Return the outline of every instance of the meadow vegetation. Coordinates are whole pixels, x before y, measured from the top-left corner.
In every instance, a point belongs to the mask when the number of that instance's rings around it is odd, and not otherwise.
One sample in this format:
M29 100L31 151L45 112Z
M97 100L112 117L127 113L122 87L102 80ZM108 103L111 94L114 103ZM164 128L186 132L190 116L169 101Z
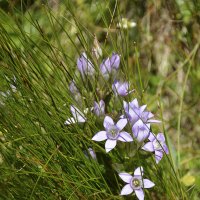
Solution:
M156 186L145 190L145 199L154 200L200 200L200 86L200 53L199 49L200 41L200 1L196 0L143 1L129 0L120 1L114 0L51 0L47 2L40 0L35 1L23 0L11 1L1 0L0 5L0 157L0 199L47 199L51 200L60 199L137 199L133 191L132 195L123 196L119 194L125 184L118 174L124 172L132 174L136 168L142 166L144 170L144 177L152 181ZM138 100L140 106L147 105L147 110L153 113L156 120L161 120L160 124L152 124L151 131L164 134L169 150L169 154L164 153L162 160L157 165L154 155L143 151L137 143L132 144L117 142L117 146L111 152L106 152L103 142L93 141L95 134L107 127L103 126L104 117L92 110L95 101L99 102L102 98L105 103L105 113L117 122L122 115L127 113L123 106L123 101L130 102L134 99ZM108 78L101 74L102 70L101 66L107 57L112 57L113 52L120 56L120 64L118 78L122 81L129 81L128 90L135 90L126 95L117 95L112 86L114 78ZM80 73L80 66L76 63L84 51L90 64L92 63L95 73L89 74ZM82 123L73 123L72 105L79 110L77 115L82 114ZM73 92L69 85L75 83L77 91Z

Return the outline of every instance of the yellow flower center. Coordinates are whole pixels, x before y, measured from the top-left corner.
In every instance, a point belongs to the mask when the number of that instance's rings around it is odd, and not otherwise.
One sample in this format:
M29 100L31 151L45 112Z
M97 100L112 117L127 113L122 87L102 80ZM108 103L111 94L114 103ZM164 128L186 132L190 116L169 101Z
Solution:
M111 139L115 139L118 135L119 131L117 127L116 126L112 126L112 128L111 126L107 132L109 138Z
M140 180L136 179L132 179L134 180L132 182L135 187L139 187L140 185Z

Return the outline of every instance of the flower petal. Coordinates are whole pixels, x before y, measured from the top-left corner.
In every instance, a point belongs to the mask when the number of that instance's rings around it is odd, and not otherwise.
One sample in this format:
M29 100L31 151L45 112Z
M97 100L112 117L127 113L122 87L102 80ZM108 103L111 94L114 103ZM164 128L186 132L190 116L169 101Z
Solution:
M123 82L115 80L113 84L112 83L112 88L115 95L118 96L116 95L124 96L128 95L128 92L129 86L128 82Z
M150 128L150 124L146 124L142 122L143 121L139 119L132 127L133 137L136 138L138 142L142 142L143 141L149 136Z
M132 178L132 176L130 174L126 173L119 173L120 178L125 182L127 183L131 183L130 182Z
M161 160L163 156L163 152L161 151L155 151L155 155L156 163L158 164L160 160Z
M143 176L143 167L138 167L134 172L134 176Z
M72 117L73 118L68 118L65 122L64 124L67 125L76 123L75 119Z
M128 113L128 103L125 101L123 101L123 107L126 113L126 110Z
M136 139L137 139L138 142L142 143L148 136L148 132L146 131L140 131Z
M165 141L165 137L163 133L158 133L157 138L158 141L160 142L164 142Z
M94 114L98 116L104 115L105 113L105 104L103 100L100 100L100 101L98 104L95 100L94 104L94 108L93 111L94 109Z
M107 136L106 131L101 131L97 133L95 133L97 134L93 136L92 140L97 141L102 141L107 139Z
M133 188L129 185L131 184L128 184L124 186L121 191L120 195L128 195L132 193L133 192Z
M95 159L96 159L96 155L95 151L91 148L88 148L89 153L92 158Z
M77 122L85 122L86 120L85 116L84 115L79 109L72 105L71 107L70 105L70 109L72 114L74 118Z
M162 146L164 151L165 151L166 154L169 154L169 152L168 148L166 144L163 144Z
M100 69L103 75L108 74L111 72L112 68L111 69L110 59L108 58L104 60L103 61L100 66Z
M144 122L140 119L133 125L133 127L137 126L140 127L145 126Z
M87 57L86 53L85 52L81 54L80 58L77 59L77 65L78 69L82 75L82 76L87 75L93 75L95 71L93 64L91 62Z
M111 68L118 69L120 64L120 56L118 54L114 53L113 53L110 59L110 62Z
M118 88L118 93L120 96L124 96L128 95L128 92L129 86L128 82L123 82L125 83L121 83L121 84Z
M145 111L141 113L141 118L143 121L143 122L147 123L147 122L149 118L150 112L146 111Z
M139 200L144 200L144 193L142 189L137 189L139 190L135 190L135 193Z
M132 142L133 140L133 139L130 135L130 134L124 131L122 133L121 131L117 140L124 142Z
M104 108L105 106L105 102L102 100L100 100L99 104L101 108Z
M127 123L127 119L121 119L117 122L116 126L120 129L118 130L121 130L125 127Z
M150 132L148 139L152 142L156 139L156 135L154 133Z
M147 105L144 105L140 107L140 111L141 113L146 109Z
M139 105L137 99L136 98L131 102L129 103L131 107L135 107L139 108Z
M114 125L114 122L112 118L108 116L106 116L104 120L103 127L104 125L105 129L107 129L111 126Z
M116 146L117 142L116 140L112 140L108 139L105 144L106 153L107 152L111 151L115 146Z
M154 150L153 143L152 142L148 142L141 148L146 151L153 152Z
M150 188L155 186L155 184L151 181L148 179L143 179L144 188Z
M161 123L161 121L159 120L152 119L147 121L149 123Z
M72 80L69 86L69 89L72 94L78 94L79 92L78 88L76 86L75 82L73 81Z
M135 107L129 107L128 113L127 111L126 113L129 118L131 125L132 125L137 122L140 118L141 114L139 109Z
M146 111L148 112L148 119L152 118L153 116L154 118L154 114L150 112Z
M77 115L77 120L78 122L82 122L82 123L86 121L85 117L80 116L82 115Z

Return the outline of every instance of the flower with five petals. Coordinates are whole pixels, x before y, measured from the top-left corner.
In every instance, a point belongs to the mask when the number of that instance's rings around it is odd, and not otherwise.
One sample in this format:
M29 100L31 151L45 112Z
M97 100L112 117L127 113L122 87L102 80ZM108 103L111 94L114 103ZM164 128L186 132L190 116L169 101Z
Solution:
M121 195L128 195L130 194L134 191L136 195L139 200L144 200L144 193L143 188L150 188L154 186L155 184L151 181L148 179L143 179L143 167L139 167L134 171L134 175L133 176L127 173L119 173L120 178L125 182L128 183L122 188L121 193Z
M121 130L126 126L127 122L127 119L121 119L115 124L112 118L108 116L106 116L104 120L103 127L104 125L105 131L101 131L95 134L92 140L96 141L100 141L107 140L105 144L106 153L112 150L116 145L117 144L117 140L124 142L132 142L133 140L129 133Z
M165 138L163 133L159 133L156 137L153 133L150 133L150 135L148 139L151 141L149 142L147 142L142 148L143 150L151 152L155 152L155 157L157 165L162 158L163 156L163 152L164 153L168 154L169 153L168 148L165 142Z

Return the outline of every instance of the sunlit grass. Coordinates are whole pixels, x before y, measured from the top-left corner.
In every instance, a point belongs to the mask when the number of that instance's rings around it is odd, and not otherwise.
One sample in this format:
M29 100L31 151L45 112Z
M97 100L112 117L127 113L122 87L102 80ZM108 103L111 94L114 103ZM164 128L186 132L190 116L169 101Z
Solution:
M129 10L127 5L135 6L128 1L124 4L114 1L91 2L77 1L73 4L66 0L55 10L46 5L34 4L23 13L14 8L12 16L0 10L0 27L1 32L0 43L0 129L1 149L0 166L1 170L0 177L1 188L0 197L4 199L124 199L119 194L124 184L118 176L120 170L131 172L137 167L142 165L145 170L145 176L154 182L156 186L150 190L145 190L145 199L198 199L200 184L199 139L199 111L198 100L200 91L198 87L200 71L198 67L199 51L199 42L191 35L183 36L182 29L187 28L187 24L183 24L181 29L177 30L173 36L162 36L170 38L171 42L162 45L166 48L170 48L172 56L168 56L169 60L168 65L163 64L165 72L159 68L158 57L159 51L155 49L159 42L155 37L163 37L146 28L145 24L154 29L153 25L147 19L151 13L144 9L143 19L140 14L134 17L138 19L136 27L128 29L117 28L117 24ZM128 96L126 100L131 101L134 97L138 98L140 104L147 104L149 110L155 113L156 118L161 120L162 124L158 126L153 124L152 128L155 133L161 132L165 134L170 151L170 155L165 155L163 159L159 164L155 164L154 156L147 156L142 152L137 152L136 156L130 157L123 151L127 149L126 145L119 146L119 153L116 149L106 155L103 143L96 143L90 139L100 130L102 121L87 113L88 122L84 124L65 126L64 122L71 116L70 106L75 105L82 111L87 107L92 107L94 101L98 96L96 89L99 83L95 80L94 85L89 84L91 80L83 81L77 69L77 58L85 51L94 64L96 71L100 74L99 66L104 58L110 57L113 51L121 55L120 76L129 81L135 92ZM69 84L74 79L82 95L83 105L76 103L69 90ZM99 59L94 58L92 51L95 34L99 41L103 54ZM123 98L118 102L111 99L108 109L116 117L115 109L120 110ZM89 147L93 148L97 155L97 161L87 156ZM105 87L101 87L112 91L108 82L101 77ZM188 44L187 48L182 47L181 43ZM130 199L137 197L131 196L125 198ZM154 9L159 5L152 4ZM160 11L166 10L160 6ZM89 93L87 87L91 87ZM108 93L107 98L111 98ZM134 154L135 149L131 149Z

